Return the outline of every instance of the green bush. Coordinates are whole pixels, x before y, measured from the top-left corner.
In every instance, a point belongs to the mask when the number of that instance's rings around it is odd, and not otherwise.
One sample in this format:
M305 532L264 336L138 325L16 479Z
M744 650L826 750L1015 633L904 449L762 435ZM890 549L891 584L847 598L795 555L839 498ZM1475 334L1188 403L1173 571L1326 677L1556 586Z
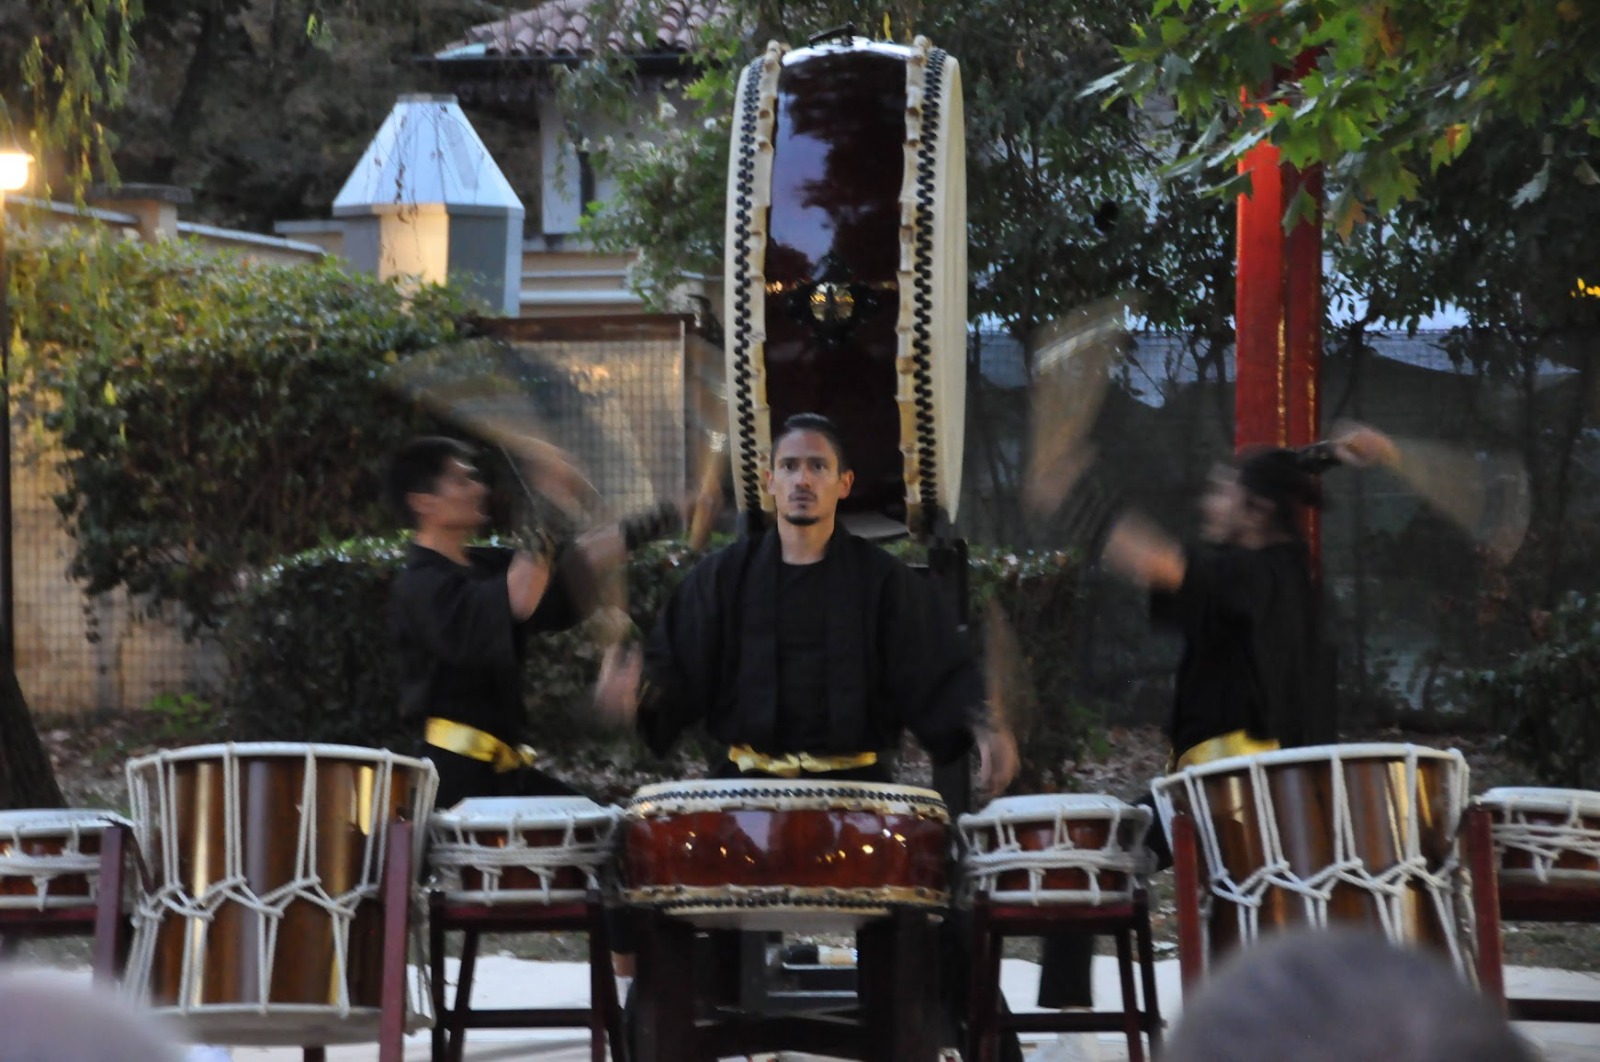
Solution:
M401 538L357 540L296 555L271 568L241 593L222 630L228 669L228 731L234 739L339 742L405 749L414 747L415 738L397 717L396 667L386 623L388 588L406 550ZM1038 703L1051 707L1034 713L1028 748L1031 784L1051 787L1054 768L1082 748L1091 721L1084 713L1061 708L1074 703L1068 645L1077 597L1077 568L1067 556L986 552L974 555L970 565L975 602L1000 601L1015 628L1026 668L1033 673ZM540 748L567 757L617 757L617 738L589 723L588 705L601 654L595 642L583 628L532 640L526 680L531 732ZM648 631L661 604L700 556L679 543L658 543L635 552L628 569L629 609L637 627Z
M400 440L435 423L382 385L383 372L400 358L456 339L466 328L468 307L448 289L424 287L409 302L394 285L345 271L335 264L278 266L204 253L189 242L27 238L13 246L18 335L15 392L24 415L60 447L65 486L56 501L77 541L71 570L92 594L122 586L153 604L178 603L198 625L218 619L242 575L299 550L383 525L375 467Z
M1508 749L1531 766L1538 784L1584 789L1600 789L1600 596L1568 595L1550 616L1544 640L1498 672L1485 673L1482 683L1487 707L1498 730L1505 735Z

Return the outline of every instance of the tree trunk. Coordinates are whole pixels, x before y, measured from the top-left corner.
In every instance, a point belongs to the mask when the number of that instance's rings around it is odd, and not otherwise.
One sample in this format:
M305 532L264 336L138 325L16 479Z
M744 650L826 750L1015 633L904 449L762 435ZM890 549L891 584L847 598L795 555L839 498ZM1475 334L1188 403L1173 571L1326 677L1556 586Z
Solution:
M65 803L46 753L38 734L13 668L6 666L0 676L0 809L41 808L63 807Z

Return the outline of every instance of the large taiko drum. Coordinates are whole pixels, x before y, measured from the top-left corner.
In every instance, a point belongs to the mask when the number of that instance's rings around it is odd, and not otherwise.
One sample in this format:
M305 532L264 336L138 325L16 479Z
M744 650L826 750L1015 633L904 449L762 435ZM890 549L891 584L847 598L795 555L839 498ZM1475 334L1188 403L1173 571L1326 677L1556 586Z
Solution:
M870 532L873 524L929 532L954 519L960 494L966 375L966 220L964 131L957 61L919 37L911 46L847 38L792 51L775 42L741 74L737 97L728 183L725 288L730 431L738 504L749 515L772 507L761 488L761 472L770 462L772 432L794 412L822 412L840 427L855 473L855 487L839 508L847 523Z
M1468 770L1461 754L1406 745L1353 744L1301 748L1224 759L1187 769L1153 783L1159 811L1168 830L1177 811L1192 815L1208 885L1199 897L1210 957L1253 942L1261 933L1292 926L1351 922L1380 930L1397 943L1423 943L1443 949L1462 970L1467 969L1460 937L1458 829L1465 806Z
M900 907L938 909L948 905L949 816L941 798L931 790L890 784L735 779L667 783L640 788L626 809L623 848L624 896L630 904L656 908L703 926L757 930L849 930Z
M127 773L136 834L146 869L134 915L134 938L128 973L130 991L159 1013L179 1018L197 1038L229 1044L324 1044L375 1040L378 1032L383 954L382 880L389 823L397 818L416 823L414 859L420 859L438 776L430 763L378 750L332 745L255 743L201 746L169 751L129 761Z
M979 812L960 817L959 828L966 845L963 863L969 887L998 904L1101 906L1131 902L1141 876L1151 871L1152 857L1145 843L1153 812L1102 794L1039 794L995 799Z
M1504 787L1490 790L1474 801L1490 813L1498 876L1502 883L1536 887L1556 886L1566 890L1588 890L1600 895L1600 792L1565 789Z
M519 903L555 904L582 901L591 889L600 889L602 872L613 862L614 834L621 810L602 806L584 797L498 797L465 799L446 811L435 812L430 822L428 859L438 886L451 902L492 904Z
M80 809L27 809L0 812L0 909L27 909L38 910L93 907L98 900L101 840L107 829L117 826L132 826L126 819L107 811Z

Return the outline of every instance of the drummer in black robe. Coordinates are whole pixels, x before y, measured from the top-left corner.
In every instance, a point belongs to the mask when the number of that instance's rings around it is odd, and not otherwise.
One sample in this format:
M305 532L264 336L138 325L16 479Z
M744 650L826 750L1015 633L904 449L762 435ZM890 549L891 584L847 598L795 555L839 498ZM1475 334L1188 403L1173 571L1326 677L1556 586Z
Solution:
M1200 544L1184 547L1135 514L1119 510L1098 482L1085 483L1077 500L1077 525L1086 528L1107 567L1151 592L1152 620L1176 628L1184 638L1168 732L1172 750L1170 769L1182 769L1225 757L1338 740L1327 696L1317 602L1307 547L1298 529L1305 510L1321 506L1319 471L1339 463L1367 465L1393 444L1375 429L1353 424L1332 442L1303 451L1261 447L1244 451L1235 462L1215 467L1201 502ZM1070 933L1045 938L1038 1003L1048 1008L1091 1006L1092 939ZM1158 822L1150 833L1150 843L1162 868L1172 861ZM1040 1056L1054 1061L1083 1057L1064 1044Z
M595 695L602 712L634 721L652 750L663 754L688 727L700 722L726 752L712 767L717 777L766 776L889 781L902 732L909 729L937 763L951 762L976 747L980 754L980 786L998 792L1014 777L1018 759L1012 735L989 720L981 670L949 607L933 585L877 546L846 531L836 519L838 500L848 495L854 478L833 422L812 413L790 417L776 436L766 489L774 498L777 528L725 547L696 566L666 604L643 652L609 654Z
M418 727L426 755L439 771L438 807L450 807L465 797L574 795L578 791L535 767L527 740L524 695L526 645L532 633L570 629L592 612L599 600L596 578L623 562L629 549L676 526L677 510L666 506L590 533L543 554L467 544L487 523L488 488L475 466L473 449L455 439L432 437L410 441L392 460L387 484L390 503L415 528L404 568L392 585L388 618L400 662L401 712Z

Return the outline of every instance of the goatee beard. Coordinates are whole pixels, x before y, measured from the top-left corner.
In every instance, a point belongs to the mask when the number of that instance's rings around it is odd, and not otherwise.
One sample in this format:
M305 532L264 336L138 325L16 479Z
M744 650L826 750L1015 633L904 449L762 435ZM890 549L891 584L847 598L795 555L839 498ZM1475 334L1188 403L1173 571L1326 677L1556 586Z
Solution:
M820 517L815 515L795 515L785 514L783 518L787 522L794 526L807 527L817 525L820 521Z

